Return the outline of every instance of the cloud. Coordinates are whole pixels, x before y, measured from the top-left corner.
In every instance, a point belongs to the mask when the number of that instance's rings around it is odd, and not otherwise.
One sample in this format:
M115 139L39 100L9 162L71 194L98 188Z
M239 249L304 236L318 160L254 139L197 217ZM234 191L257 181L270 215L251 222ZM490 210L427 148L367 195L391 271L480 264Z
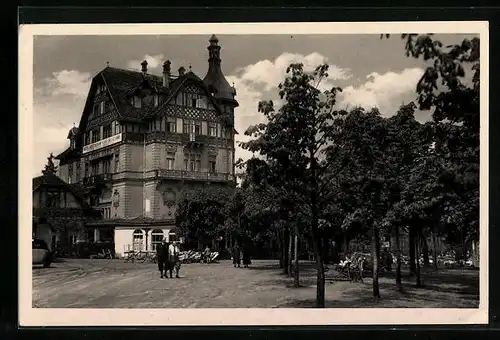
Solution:
M84 72L83 73L76 70L61 70L52 74L52 77L44 79L42 88L35 88L35 95L56 96L63 95L67 95L79 97L86 97L91 84L92 76L90 73Z
M244 67L237 70L237 73L241 81L250 83L254 85L261 86L264 91L269 91L275 88L283 80L287 67L292 63L303 63L305 72L311 72L318 66L322 64L328 63L328 58L315 52L307 55L288 53L283 53L273 61L267 60L263 60L253 64ZM334 80L343 80L351 78L350 69L343 69L333 65L329 68L329 79Z
M35 127L33 139L35 143L34 148L34 156L32 166L32 172L33 176L38 176L46 163L46 159L51 151L55 156L69 146L69 142L66 139L69 129L74 125L78 125L84 106L90 85L92 77L90 73L79 72L78 70L64 70L52 73L52 77L44 79L41 86L35 88L33 102L33 108L34 112L33 123Z
M343 92L339 94L339 99L338 103L339 107L350 106L348 107L359 106L368 109L375 107L379 108L382 114L388 116L395 114L399 106L404 102L408 102L416 98L415 89L418 81L425 71L420 68L408 68L398 72L388 72L381 74L375 72L371 73L366 76L367 81L363 84L359 86L348 86L343 88Z
M141 63L145 60L147 61L148 65L148 70L155 69L159 68L163 64L164 60L164 55L162 54L154 55L150 55L146 54L141 60L132 60L127 63L127 67L130 69L136 70L140 70L142 66L141 67Z

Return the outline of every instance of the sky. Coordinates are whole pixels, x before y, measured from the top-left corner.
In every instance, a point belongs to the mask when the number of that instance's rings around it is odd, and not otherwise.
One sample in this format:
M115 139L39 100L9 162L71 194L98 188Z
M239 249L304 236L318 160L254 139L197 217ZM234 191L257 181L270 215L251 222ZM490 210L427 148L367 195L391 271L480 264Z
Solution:
M384 116L394 115L400 105L416 99L415 87L426 66L423 61L405 57L404 41L397 35L381 40L379 35L217 35L221 47L222 70L229 82L235 85L240 106L235 110L236 141L245 141L244 132L249 126L263 121L262 116L257 110L259 100L277 100L277 85L284 79L286 67L293 62L303 62L306 71L326 62L329 66L329 77L325 85L338 86L343 89L338 98L338 106L345 108L361 106L367 109L378 107ZM167 59L171 61L174 74L182 65L187 69L191 65L193 72L203 79L208 69L208 40L213 32L204 35L98 36L35 36L33 58L34 104L34 157L32 165L32 176L40 175L50 153L58 154L69 146L67 135L70 128L79 123L92 78L109 63L110 66L140 71L142 61L147 60L149 73L160 75L162 64ZM445 45L461 42L467 36L455 34L435 35ZM252 154L236 146L236 158L248 159ZM429 119L430 112L417 112L417 119L424 121Z

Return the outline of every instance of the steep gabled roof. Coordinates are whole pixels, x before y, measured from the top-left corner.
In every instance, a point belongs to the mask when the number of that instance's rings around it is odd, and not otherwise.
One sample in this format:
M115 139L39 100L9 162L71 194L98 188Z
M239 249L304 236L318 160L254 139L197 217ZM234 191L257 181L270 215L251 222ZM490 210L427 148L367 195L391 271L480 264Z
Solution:
M75 188L64 181L55 174L47 173L40 176L36 177L32 179L32 185L33 183L32 190L33 192L37 190L41 187L62 188L66 189L73 194L82 206L86 206L85 205L83 198Z
M179 91L182 87L188 83L194 83L202 88L214 107L216 108L217 112L220 112L220 108L218 104L211 95L207 86L203 82L197 75L190 71L182 76L176 79L176 82L169 87L169 91L168 95L166 99L159 107L154 110L151 110L145 113L144 118L148 118L156 115L164 111L171 100Z
M59 187L63 187L67 186L67 183L57 176L52 174L44 174L44 175L36 177L32 179L33 186L32 190L35 191L41 186Z
M106 86L109 95L117 110L119 120L140 122L143 118L148 118L160 113L168 103L187 82L195 83L202 87L218 112L221 112L218 103L211 95L207 86L202 79L190 71L178 77L171 77L168 88L163 87L163 80L161 76L149 74L145 75L141 72L112 67L108 66L101 71L93 78L79 127L80 132L84 131L87 124L89 114L93 107L93 103L92 99L96 91L96 82L103 81ZM131 95L137 90L145 86L151 87L155 92L166 94L166 100L158 107L151 106L149 107L135 108L129 101Z

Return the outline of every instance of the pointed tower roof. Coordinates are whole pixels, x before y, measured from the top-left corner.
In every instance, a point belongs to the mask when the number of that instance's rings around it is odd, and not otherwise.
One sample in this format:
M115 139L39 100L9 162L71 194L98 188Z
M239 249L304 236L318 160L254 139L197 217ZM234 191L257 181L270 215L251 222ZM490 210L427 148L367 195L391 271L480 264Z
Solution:
M204 83L207 87L215 92L214 94L216 98L226 100L235 101L234 96L235 98L236 93L234 88L229 84L224 75L222 71L221 66L220 52L221 48L218 44L218 38L213 34L209 41L210 43L207 48L209 52L209 68L207 73L203 80Z

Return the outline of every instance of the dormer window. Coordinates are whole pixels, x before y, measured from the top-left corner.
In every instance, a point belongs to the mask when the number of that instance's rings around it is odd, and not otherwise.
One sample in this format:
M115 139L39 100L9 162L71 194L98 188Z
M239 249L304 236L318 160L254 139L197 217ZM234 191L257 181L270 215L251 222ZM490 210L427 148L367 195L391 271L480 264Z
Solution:
M73 136L70 140L70 146L71 150L74 150L75 148L75 139Z
M132 105L136 108L141 108L142 104L142 101L140 97L138 96L133 96L130 100Z
M101 101L99 104L100 114L104 114L105 110L105 101Z

